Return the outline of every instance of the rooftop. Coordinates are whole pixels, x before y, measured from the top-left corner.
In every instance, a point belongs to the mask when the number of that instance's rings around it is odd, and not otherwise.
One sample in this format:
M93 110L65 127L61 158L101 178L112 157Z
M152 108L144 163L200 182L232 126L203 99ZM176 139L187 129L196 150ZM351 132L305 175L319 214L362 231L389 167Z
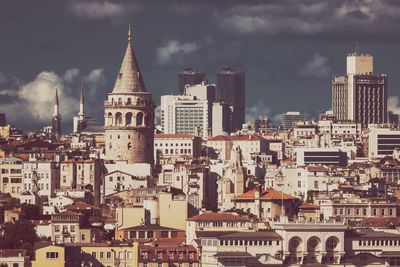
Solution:
M187 221L249 221L249 218L244 216L236 215L238 214L228 213L211 213L205 212L207 213L200 214L187 219Z

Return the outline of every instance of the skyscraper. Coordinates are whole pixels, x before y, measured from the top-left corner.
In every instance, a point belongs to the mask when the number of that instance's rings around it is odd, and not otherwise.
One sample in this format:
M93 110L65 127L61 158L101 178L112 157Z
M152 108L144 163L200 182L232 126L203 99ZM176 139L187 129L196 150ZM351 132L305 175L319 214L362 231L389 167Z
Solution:
M286 113L281 115L281 125L282 129L287 130L291 128L295 125L296 122L305 120L305 116L299 112L288 112Z
M194 85L199 84L204 81L206 80L206 75L203 73L198 71L191 68L185 68L178 74L179 88L179 94L181 94L181 95L185 93L185 86L188 85Z
M61 116L59 112L59 105L58 90L56 89L54 101L54 111L52 117L52 131L53 137L57 140L60 138L61 134Z
M218 100L222 101L227 103L233 107L232 118L232 130L235 131L241 129L243 124L245 120L245 73L241 71L234 70L231 68L225 67L218 73L217 78L217 82Z
M351 120L357 123L361 123L362 127L366 127L371 123L376 124L387 123L387 74L373 75L373 57L368 54L361 54L357 51L347 56L347 74L344 76L339 76L333 77L332 86L332 107L334 115L340 120Z
M129 27L128 38L128 44L125 55L112 92L107 94L107 99L104 104L105 110L105 128L106 160L125 160L129 163L148 163L153 165L154 127L154 115L155 105L152 99L152 94L146 90L145 86L131 43L131 30Z

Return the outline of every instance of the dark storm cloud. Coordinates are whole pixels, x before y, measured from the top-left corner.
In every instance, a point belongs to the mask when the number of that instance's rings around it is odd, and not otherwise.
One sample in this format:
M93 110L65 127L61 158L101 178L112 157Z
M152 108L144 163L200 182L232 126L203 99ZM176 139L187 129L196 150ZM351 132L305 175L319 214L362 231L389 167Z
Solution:
M389 95L396 97L399 93L400 78L398 71L400 36L397 29L400 22L400 1L392 0L324 0L259 0L128 0L86 0L60 1L34 0L0 1L0 29L1 33L0 52L0 80L0 112L7 112L11 122L22 128L38 128L48 124L52 111L51 97L55 86L61 86L63 126L70 130L72 124L71 119L78 106L79 90L83 84L85 89L88 114L95 117L102 123L104 98L112 89L126 46L127 23L133 23L133 45L148 89L153 93L155 101L159 103L160 95L177 93L177 73L184 67L194 67L206 73L211 83L216 81L216 73L224 66L230 66L246 71L246 94L247 118L256 117L257 110L274 118L279 113L298 110L306 113L313 117L319 112L330 109L331 74L343 74L345 70L345 57L348 52L352 52L359 41L361 51L373 53L376 73L387 73L389 77ZM45 90L49 96L41 103L31 95ZM392 105L397 111L398 98L391 98Z

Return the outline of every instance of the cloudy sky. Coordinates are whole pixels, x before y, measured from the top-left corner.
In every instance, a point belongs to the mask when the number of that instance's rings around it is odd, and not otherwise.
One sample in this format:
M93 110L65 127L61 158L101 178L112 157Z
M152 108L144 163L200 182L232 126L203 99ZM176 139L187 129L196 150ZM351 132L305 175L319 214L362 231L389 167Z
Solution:
M273 117L285 111L303 111L310 117L330 108L331 84L331 75L345 73L345 54L354 51L358 42L361 51L373 54L376 73L387 73L389 77L389 92L392 109L399 109L400 63L400 1L394 0L325 0L262 0L231 1L223 0L140 0L121 1L101 0L62 1L26 0L5 0L0 2L0 112L6 112L9 122L24 129L36 129L49 124L55 87L59 88L62 115L65 131L72 128L71 117L77 112L80 87L84 86L87 97L87 113L102 122L104 95L112 89L126 47L128 22L133 24L133 43L147 88L154 94L154 98L159 104L161 95L177 93L177 73L184 67L193 67L207 73L210 83L216 82L216 72L224 66L230 66L246 71L246 93L247 119L263 113Z

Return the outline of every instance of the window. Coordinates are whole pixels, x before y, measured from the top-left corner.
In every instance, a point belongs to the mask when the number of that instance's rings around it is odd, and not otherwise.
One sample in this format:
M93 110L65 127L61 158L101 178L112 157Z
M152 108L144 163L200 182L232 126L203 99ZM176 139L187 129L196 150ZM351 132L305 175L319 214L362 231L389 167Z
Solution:
M111 252L107 252L106 255L107 255L107 259L111 259L112 257Z
M96 252L92 252L91 254L93 258L96 258Z
M73 225L70 226L70 231L73 232L75 232L75 226Z
M60 225L55 225L55 232L60 232Z
M81 240L82 242L85 241L85 234L82 234L81 236Z
M104 252L100 252L100 259L104 259Z
M153 238L154 236L154 235L153 231L148 231L147 234L147 238Z
M174 253L170 252L169 255L169 257L172 261L174 258Z
M301 181L298 181L297 185L300 189L301 187Z
M46 252L46 259L57 259L58 257L58 252Z
M139 238L145 238L145 231L139 231Z
M136 238L136 231L129 231L129 238L132 239Z
M164 238L168 238L169 236L168 235L168 231L161 231L161 237Z

